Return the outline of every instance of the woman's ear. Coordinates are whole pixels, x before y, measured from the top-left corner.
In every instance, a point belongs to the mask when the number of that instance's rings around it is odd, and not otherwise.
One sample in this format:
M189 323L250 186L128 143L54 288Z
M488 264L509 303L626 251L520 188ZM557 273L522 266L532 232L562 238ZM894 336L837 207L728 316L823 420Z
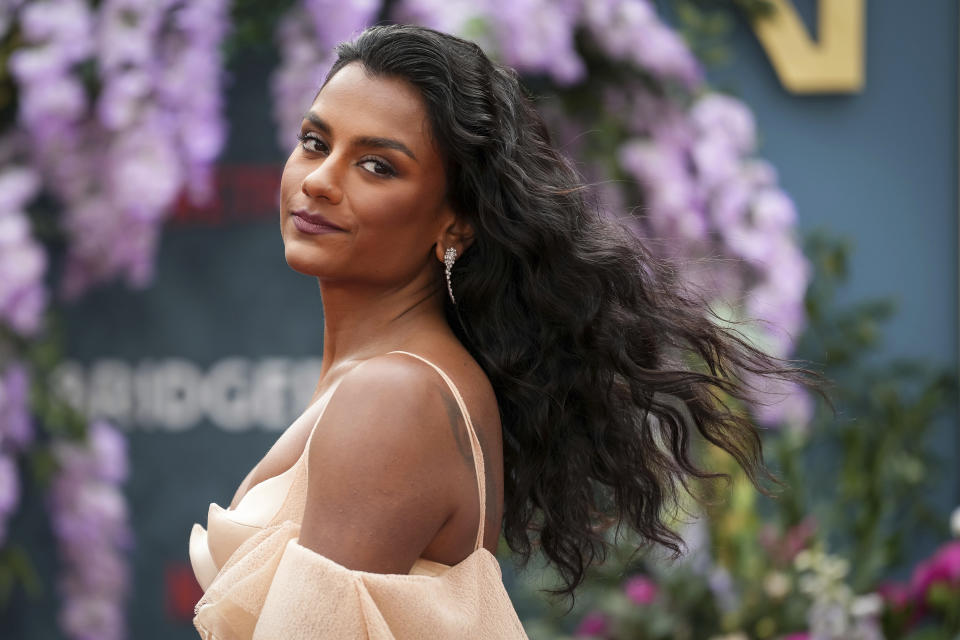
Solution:
M452 247L456 249L458 256L463 254L472 243L474 238L474 232L472 227L462 216L458 216L450 210L448 221L444 225L442 229L441 234L436 244L436 252L437 258L440 262L444 262L444 255L447 248Z

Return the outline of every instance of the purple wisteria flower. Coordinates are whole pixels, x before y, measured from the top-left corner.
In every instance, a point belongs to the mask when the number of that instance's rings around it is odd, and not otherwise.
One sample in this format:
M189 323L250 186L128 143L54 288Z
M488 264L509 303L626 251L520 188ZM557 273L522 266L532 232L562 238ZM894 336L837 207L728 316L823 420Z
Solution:
M0 323L27 337L39 331L49 295L44 283L48 255L34 238L25 209L41 188L60 202L59 221L67 239L63 279L58 284L61 294L73 298L94 285L119 276L138 287L151 281L161 223L184 188L196 201L209 191L211 167L226 137L221 97L223 67L219 48L229 25L227 0L102 0L50 0L28 3L0 0L0 35L16 27L20 42L7 61L18 104L16 121L0 142ZM126 442L122 435L105 422L91 425L86 443L58 442L53 451L60 466L47 499L63 565L59 585L64 598L59 623L70 638L122 638L124 634L124 602L130 582L125 552L132 544L126 501L119 487L127 475ZM34 436L27 407L28 375L24 366L9 362L0 375L0 541L19 494L16 458ZM91 69L98 91L88 93Z
M393 9L392 18L399 23L417 24L440 31L472 39L486 49L491 43L488 35L474 30L475 25L486 22L486 3L475 0L400 0Z
M639 180L646 193L646 214L654 238L668 240L660 246L664 252L675 256L689 255L691 247L704 244L708 237L708 228L704 215L700 209L697 185L688 170L682 150L658 143L654 140L635 140L622 146L620 152L620 164Z
M34 439L34 427L29 411L29 372L23 363L13 360L0 372L0 548L5 544L8 522L19 503L21 488L16 456L24 451Z
M721 612L729 613L739 609L741 596L732 575L726 568L721 565L715 565L708 575L708 586Z
M42 317L47 305L48 294L44 281L47 265L47 254L38 241L34 238L24 209L37 190L40 183L36 173L26 168L15 166L0 171L0 320L22 336L34 336L42 327Z
M115 606L109 601L89 594L79 593L67 600L59 616L59 621L61 628L69 637L79 640L89 640L95 638L99 640L121 640L127 637L125 622L122 609Z
M744 374L745 381L753 387L750 392L753 401L751 407L753 415L760 424L771 427L781 426L802 431L806 429L812 419L814 410L812 399L797 383L774 378L753 376L752 374Z
M575 47L574 33L581 16L581 0L493 0L473 1L403 0L394 7L392 14L395 21L418 24L473 40L493 56L521 72L547 75L560 85L572 85L582 80L587 70Z
M9 518L18 505L20 496L20 486L18 468L15 460L12 455L0 451L0 549L5 545L7 534L7 525Z
M25 46L19 48L10 55L9 68L18 85L18 119L31 135L31 139L42 146L49 145L76 120L82 116L86 108L87 100L80 80L71 71L73 66L88 57L92 50L91 15L87 4L79 0L59 0L55 2L27 3L20 12L19 21Z
M171 22L174 28L166 30L158 47L162 54L162 69L158 77L156 102L165 108L166 125L172 125L181 160L183 179L189 195L196 202L202 202L210 197L212 165L222 149L226 136L226 121L222 113L223 62L220 52L220 45L229 29L229 4L227 0L193 0L179 3L172 9Z
M274 117L277 124L279 145L283 150L292 148L304 113L319 90L323 80L336 58L333 49L339 42L347 40L373 22L381 6L380 0L351 0L344 2L329 0L304 0L280 19L275 39L280 52L281 63L271 78Z
M748 107L732 97L708 93L700 97L685 115L665 100L637 87L611 96L611 107L629 115L630 129L638 135L620 148L619 164L638 181L644 192L643 234L653 250L678 260L685 280L718 299L744 303L735 316L760 323L753 335L758 345L772 356L787 357L792 350L805 323L803 299L813 270L793 238L797 217L794 203L777 184L777 174L769 164L752 156L756 142L755 123ZM812 402L800 385L756 380L754 414L760 423L770 426L785 424L802 428L812 416Z
M373 22L382 4L380 0L303 0L304 7L311 18L318 41L330 47L357 34Z
M739 100L727 95L712 92L706 94L693 105L690 111L690 119L697 131L709 136L722 137L739 155L752 152L756 144L756 126L753 114L749 107Z
M572 85L582 80L586 73L586 68L575 48L574 31L580 17L580 0L488 0L485 5L486 18L496 35L497 48L504 63L522 72L548 75L560 85Z
M30 376L26 365L18 361L10 361L0 375L0 452L22 452L33 442L35 434L33 421L29 409Z
M280 64L270 78L271 91L273 100L273 113L277 129L277 141L280 148L286 150L292 149L296 142L295 135L299 130L303 114L307 110L319 88L327 69L334 62L329 52L321 52L309 17L302 8L297 8L281 17L275 37L281 60Z
M176 197L183 181L181 161L175 138L170 135L171 128L168 115L150 108L140 116L138 126L121 132L113 137L106 170L108 176L112 205L130 218L157 223L165 213L165 209Z
M155 41L161 27L164 9L168 2L146 2L142 0L103 0L96 15L95 40L97 51L98 69L101 77L105 79L113 77L127 69L137 72L150 67L155 57Z
M126 501L119 486L126 478L128 468L126 441L116 429L104 421L96 421L90 425L85 443L58 441L52 449L59 468L48 497L52 523L64 569L58 583L64 600L59 619L62 629L73 639L91 638L120 639L125 637L124 602L129 587L130 575L124 554L133 544Z
M69 299L77 296L90 286L121 276L132 286L143 286L151 280L159 226L184 188L197 201L209 194L212 163L224 143L225 126L221 111L222 64L219 47L228 25L226 0L183 1L106 0L93 6L77 0L55 0L25 5L19 16L24 42L10 57L11 73L18 87L18 123L28 141L32 164L39 169L45 187L63 203L62 223L69 240L60 294ZM93 103L78 72L79 63L93 63L100 88ZM36 294L25 298L24 304L40 305Z
M109 130L120 130L130 127L134 122L143 102L149 97L152 86L150 78L143 70L131 69L116 74L109 82L104 84L97 105L97 115L102 125Z
M678 33L658 17L652 5L646 0L583 0L584 19L583 23L599 47L614 59L633 63L660 80L677 82L688 88L695 88L703 82L703 71L697 59Z

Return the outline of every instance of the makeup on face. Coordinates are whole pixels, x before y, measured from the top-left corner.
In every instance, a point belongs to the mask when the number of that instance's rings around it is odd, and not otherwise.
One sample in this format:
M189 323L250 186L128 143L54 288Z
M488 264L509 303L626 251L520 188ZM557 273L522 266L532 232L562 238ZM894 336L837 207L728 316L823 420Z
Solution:
M445 195L447 185L444 159L433 143L423 99L416 88L397 78L371 76L360 66L347 65L328 82L305 113L281 179L281 226L287 263L297 271L324 278L362 280L388 285L391 278L408 279L415 273L437 266L426 259L446 225L450 225Z
M319 234L344 232L344 230L329 223L324 219L319 216L314 216L305 212L300 211L296 211L291 213L294 225L299 231L310 234Z

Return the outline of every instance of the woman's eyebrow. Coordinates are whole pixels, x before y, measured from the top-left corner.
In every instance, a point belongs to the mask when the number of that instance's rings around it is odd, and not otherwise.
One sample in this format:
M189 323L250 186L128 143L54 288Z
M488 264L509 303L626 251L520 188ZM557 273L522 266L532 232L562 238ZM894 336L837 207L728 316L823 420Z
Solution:
M357 146L394 149L403 153L419 164L419 161L410 149L400 141L394 139L374 136L359 136L352 139L351 143ZM304 115L304 119L308 121L320 130L329 136L332 135L332 130L328 123L311 110Z

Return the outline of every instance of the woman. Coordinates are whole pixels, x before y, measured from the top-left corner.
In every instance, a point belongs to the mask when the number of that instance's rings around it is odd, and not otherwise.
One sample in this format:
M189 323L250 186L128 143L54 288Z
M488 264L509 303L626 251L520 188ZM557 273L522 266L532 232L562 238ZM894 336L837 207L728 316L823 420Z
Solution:
M572 596L588 565L604 556L603 528L620 519L646 538L678 552L680 539L661 519L679 481L719 476L696 468L687 452L693 425L707 440L733 454L757 485L760 474L775 480L763 464L759 436L746 418L717 400L723 395L744 400L748 391L734 375L743 371L802 380L803 370L786 368L711 321L704 301L687 293L635 238L588 207L577 175L557 151L512 71L491 62L475 44L424 28L396 25L373 27L337 49L338 57L305 117L281 183L281 228L287 262L294 270L317 277L324 306L323 368L313 401L241 484L228 511L211 504L207 532L197 524L191 536L191 560L205 592L194 620L203 637L525 637L501 582L495 553L500 533L525 563L535 545L557 566ZM700 357L707 370L694 372L679 361L686 351Z

